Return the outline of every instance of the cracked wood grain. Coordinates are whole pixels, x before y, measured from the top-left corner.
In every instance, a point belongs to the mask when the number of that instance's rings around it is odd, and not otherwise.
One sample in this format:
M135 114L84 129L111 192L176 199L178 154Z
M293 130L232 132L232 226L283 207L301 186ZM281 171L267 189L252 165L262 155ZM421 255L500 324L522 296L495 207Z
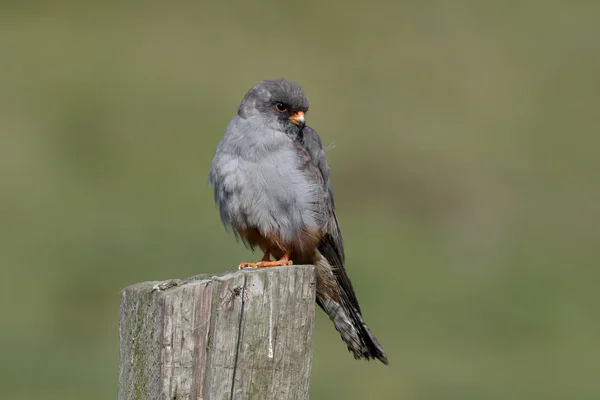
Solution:
M202 275L181 281L147 282L132 285L122 291L120 313L120 342L119 399L191 399L195 400L230 399L308 399L310 382L315 305L315 266L291 266L239 271L218 276Z

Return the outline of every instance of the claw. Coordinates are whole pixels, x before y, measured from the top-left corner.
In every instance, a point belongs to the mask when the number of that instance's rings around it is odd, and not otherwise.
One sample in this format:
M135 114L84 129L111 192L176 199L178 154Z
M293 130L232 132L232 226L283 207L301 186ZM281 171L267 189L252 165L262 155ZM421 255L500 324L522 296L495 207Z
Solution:
M256 268L256 264L260 263L258 262L243 262L238 265L238 269L240 270L248 268Z
M280 266L289 266L293 265L293 261L289 260L289 255L285 254L280 260L274 261L266 261L264 257L262 261L256 262L243 262L239 264L238 269L242 270L248 268L260 268Z
M278 260L276 261L263 261L256 263L256 268L272 267L279 266L290 266L294 263L290 260Z

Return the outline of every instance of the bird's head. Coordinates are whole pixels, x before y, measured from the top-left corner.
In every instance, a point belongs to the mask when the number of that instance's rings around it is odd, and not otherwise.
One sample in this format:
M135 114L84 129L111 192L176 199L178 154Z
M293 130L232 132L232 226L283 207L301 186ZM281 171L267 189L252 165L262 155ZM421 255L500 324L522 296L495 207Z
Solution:
M247 118L257 116L262 118L266 124L273 126L282 130L288 134L296 135L300 133L305 123L305 115L309 107L308 101L301 87L296 83L283 79L266 80L259 83L249 90L244 97L238 111L238 115L243 118Z

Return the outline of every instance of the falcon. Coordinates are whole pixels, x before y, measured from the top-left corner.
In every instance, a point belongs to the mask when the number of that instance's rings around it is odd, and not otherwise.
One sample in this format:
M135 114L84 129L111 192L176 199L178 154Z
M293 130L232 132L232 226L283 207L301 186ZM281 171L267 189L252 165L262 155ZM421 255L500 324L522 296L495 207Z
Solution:
M261 81L247 92L219 142L210 170L209 181L225 227L231 227L236 237L251 249L260 248L264 254L261 261L240 263L240 269L252 267L257 268L298 264L314 264L317 271L316 302L328 315L351 353L358 359L377 359L388 365L385 351L365 323L351 282L344 267L345 261L343 240L336 215L329 168L320 137L315 130L305 124L309 103L301 87L296 83L283 79Z

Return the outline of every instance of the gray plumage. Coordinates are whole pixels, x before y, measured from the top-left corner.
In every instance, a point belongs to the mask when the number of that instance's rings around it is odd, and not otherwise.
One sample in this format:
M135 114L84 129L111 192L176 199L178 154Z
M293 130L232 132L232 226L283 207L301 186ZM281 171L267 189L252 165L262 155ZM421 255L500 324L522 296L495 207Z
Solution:
M308 263L317 265L317 302L330 317L355 358L378 359L387 365L387 358L381 346L365 324L351 283L344 269L345 259L343 241L336 216L329 169L320 137L312 128L304 125L304 113L308 110L309 104L300 86L284 79L261 82L249 90L242 101L237 114L230 122L219 144L210 169L209 183L214 189L215 201L218 205L223 223L250 248L260 247L268 258L269 253L277 258L288 257L297 264Z

